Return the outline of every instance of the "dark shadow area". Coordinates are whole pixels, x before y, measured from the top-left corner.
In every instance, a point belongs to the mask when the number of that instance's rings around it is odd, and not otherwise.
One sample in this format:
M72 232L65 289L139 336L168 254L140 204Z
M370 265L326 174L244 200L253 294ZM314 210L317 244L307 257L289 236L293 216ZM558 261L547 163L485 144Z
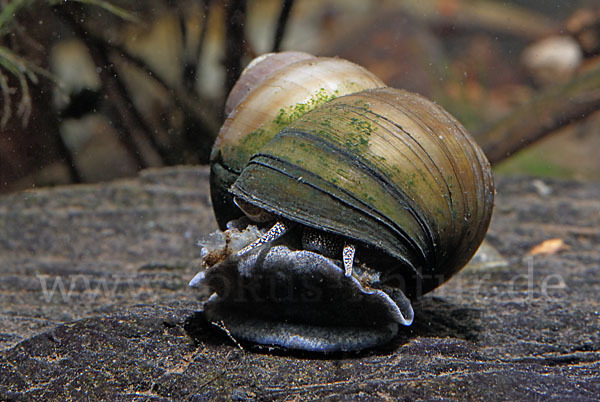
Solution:
M215 346L222 346L228 344L235 344L232 339L228 337L224 331L207 321L204 315L203 311L198 311L187 317L183 324L183 328L193 341L196 346L202 343L209 344Z
M434 297L425 297L413 303L413 307L415 312L415 318L412 325L400 331L399 335L390 343L389 347L393 350L415 338L421 337L454 338L475 342L477 339L481 330L479 322L481 313L479 310L456 305L445 299Z

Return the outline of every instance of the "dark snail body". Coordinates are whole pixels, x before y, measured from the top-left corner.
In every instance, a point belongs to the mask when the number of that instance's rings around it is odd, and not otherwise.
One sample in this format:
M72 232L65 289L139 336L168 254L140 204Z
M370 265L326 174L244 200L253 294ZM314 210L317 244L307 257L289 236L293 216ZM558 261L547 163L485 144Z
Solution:
M413 313L406 295L415 298L443 283L467 263L481 244L491 217L494 190L489 164L481 150L460 124L439 106L416 94L381 86L375 80L372 88L329 99L290 121L278 131L256 142L238 141L238 147L247 147L240 154L223 145L226 141L218 140L215 146L211 187L217 219L221 222L241 215L241 210L233 201L234 196L250 218L261 216L266 229L273 224L273 228L239 251L230 250L227 257L191 282L206 285L215 293L207 304L207 315L210 321L223 321L234 336L264 344L319 351L356 350L387 342L397 333L398 325L411 325ZM282 298L277 295L277 289L293 289ZM226 277L229 289L216 283ZM242 157L231 163L234 154ZM261 213L248 213L250 208Z

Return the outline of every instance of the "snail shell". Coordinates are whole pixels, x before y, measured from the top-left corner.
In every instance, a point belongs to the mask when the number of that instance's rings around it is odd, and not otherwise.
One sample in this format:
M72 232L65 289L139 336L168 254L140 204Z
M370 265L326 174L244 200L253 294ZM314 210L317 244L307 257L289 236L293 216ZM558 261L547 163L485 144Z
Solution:
M227 98L225 106L225 116L229 116L254 88L259 86L270 76L275 72L299 61L310 59L316 59L316 57L307 53L301 52L289 51L280 53L269 53L259 56L252 60L244 70L236 83L231 90Z
M280 127L276 117L294 110L303 110L295 91L277 90L291 93L291 106L269 108L275 86L267 78L241 100L225 124L214 147L211 187L217 219L221 222L242 215L233 200L245 211L255 210L293 230L275 241L264 241L276 227L264 233L271 224L257 223L265 229L240 243L252 245L232 248L232 239L248 235L243 218L229 223L222 244L205 249L209 268L192 279L191 286L206 286L214 293L204 307L208 320L223 321L233 336L255 342L314 351L357 350L387 342L397 333L399 325L411 325L414 316L410 301L446 281L469 261L483 240L491 217L494 190L490 167L483 153L463 127L438 105L418 95L384 86L361 68L339 59L308 58L276 70L280 84L294 68L322 65L326 76L339 80L339 73L328 75L339 64L356 70L357 77L332 84L329 97ZM326 85L318 78L316 86L307 85L301 92L309 99ZM343 96L335 91L357 86L359 79L365 82L358 91ZM349 274L346 253L349 244L354 252ZM252 108L263 102L267 110Z

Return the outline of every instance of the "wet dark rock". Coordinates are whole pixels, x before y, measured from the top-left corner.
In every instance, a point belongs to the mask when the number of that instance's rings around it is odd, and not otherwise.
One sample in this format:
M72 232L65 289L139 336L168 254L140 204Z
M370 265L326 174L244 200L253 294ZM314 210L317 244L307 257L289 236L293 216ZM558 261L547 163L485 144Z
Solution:
M201 303L187 283L199 269L199 251L194 242L216 228L209 205L206 170L197 167L145 171L138 179L105 184L44 189L2 196L0 206L0 400L145 400L149 401L229 399L234 400L344 398L364 400L453 398L482 400L517 399L596 399L600 392L600 302L597 295L600 284L600 185L546 180L552 191L549 196L540 196L528 178L499 180L497 206L488 240L510 261L509 267L466 269L415 305L415 322L385 347L356 354L318 355L237 344L219 329L202 321ZM550 238L562 238L569 248L552 255L525 258L530 248Z

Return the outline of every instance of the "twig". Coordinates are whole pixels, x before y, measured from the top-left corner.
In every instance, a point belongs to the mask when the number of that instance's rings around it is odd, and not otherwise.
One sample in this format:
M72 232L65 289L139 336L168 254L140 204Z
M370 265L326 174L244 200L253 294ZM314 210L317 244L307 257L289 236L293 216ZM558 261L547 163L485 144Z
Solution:
M17 115L21 117L23 123L23 127L27 127L31 113L32 106L31 97L29 92L29 88L27 80L23 74L19 74L18 77L20 83L21 89L21 99L18 106L17 111Z
M282 6L277 25L274 40L272 51L275 52L279 52L281 47L281 43L283 39L285 32L290 13L294 3L294 0L282 0Z
M211 322L211 324L219 328L224 331L227 335L236 345L239 349L244 350L244 349L241 345L233 336L225 324L223 320L216 322L218 321Z
M560 128L585 118L595 111L600 110L600 63L591 69L574 77L569 81L551 88L542 93L527 104L522 106L484 131L476 136L488 158L491 164L495 164L505 159L514 153Z
M226 368L222 370L222 371L206 381L204 383L200 384L199 389L203 388L216 380L220 378L224 375L229 371L233 370L237 370L241 364L242 364L243 360L239 360L232 368ZM229 352L225 358L226 360L230 360L230 358L231 352Z
M226 70L225 93L229 93L231 89L237 80L241 72L241 62L245 45L245 35L244 28L246 17L246 0L226 0L225 5L226 44L224 64Z
M12 113L11 110L11 101L10 94L11 90L8 85L8 82L5 75L0 71L0 87L2 92L3 100L3 112L2 117L0 120L0 127L4 128L10 119Z
M447 2L441 2L437 0L420 0L422 1L398 2L398 7L404 12L418 21L422 21L438 31L443 31L445 35L467 31L481 31L514 36L534 40L548 35L555 32L559 23L545 16L526 7L519 6L513 3L486 1L454 0Z
M218 379L220 378L227 373L227 369L223 370L214 376L210 379L199 385L198 389L201 389Z
M79 183L83 182L81 174L75 162L73 155L71 151L65 142L63 137L59 129L54 136L56 140L56 145L61 156L63 158L68 170L70 177L71 183ZM58 130L59 124L58 119L55 114L54 117L56 120L54 125Z
M21 98L17 110L17 115L21 116L23 127L27 126L32 107L31 102L31 97L29 92L28 79L35 84L37 84L38 80L34 72L28 68L30 63L26 62L26 60L14 53L9 49L0 46L0 66L8 71L18 79L21 91Z
M196 45L186 56L182 74L184 87L188 93L193 94L196 90L196 79L198 67L206 35L209 17L210 15L210 6L211 0L202 0L202 14L204 21ZM186 26L183 14L180 18L182 29L182 33L186 31ZM184 37L188 34L186 32Z

